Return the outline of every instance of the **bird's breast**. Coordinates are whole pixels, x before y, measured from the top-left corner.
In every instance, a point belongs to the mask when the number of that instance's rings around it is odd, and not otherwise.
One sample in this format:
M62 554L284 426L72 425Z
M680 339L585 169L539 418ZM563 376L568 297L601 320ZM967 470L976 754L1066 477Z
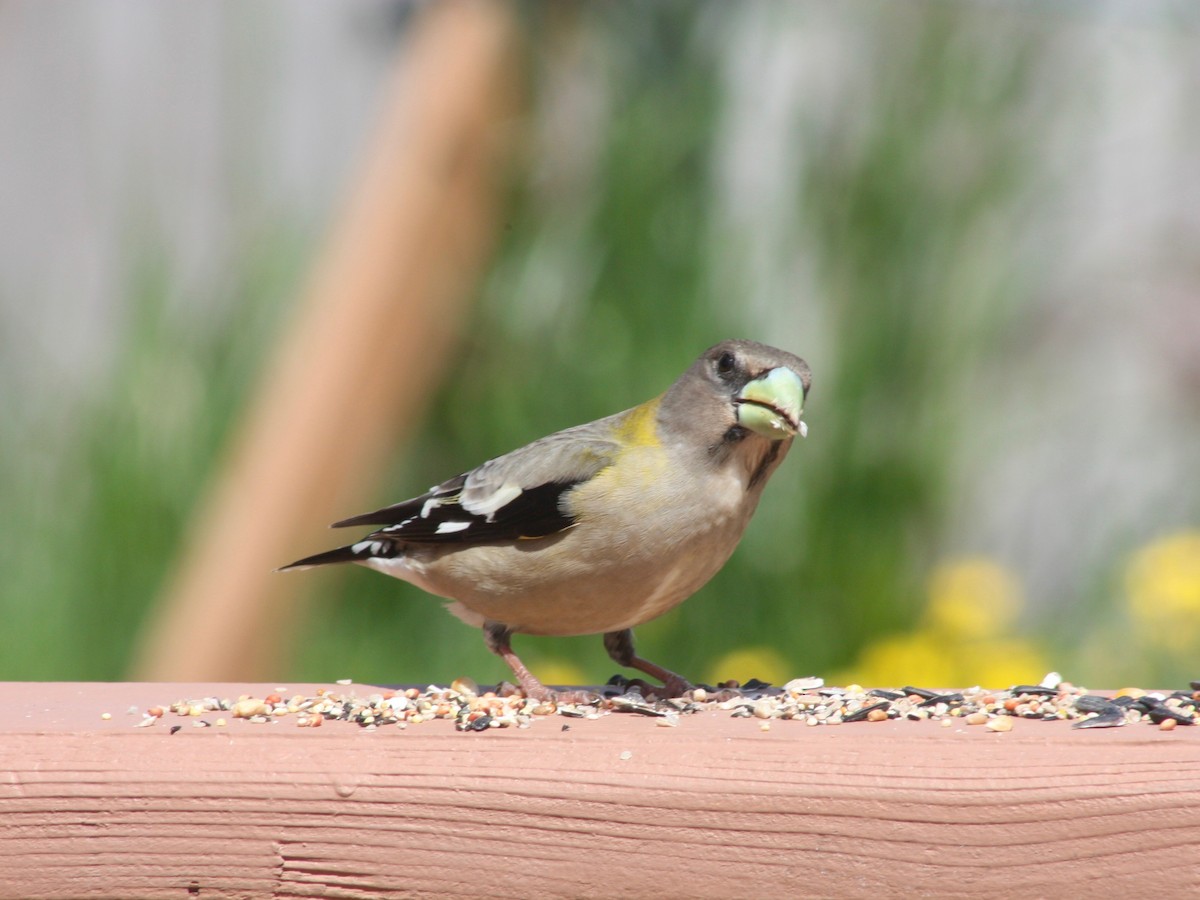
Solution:
M581 515L574 527L544 539L432 552L424 560L416 547L409 568L419 572L421 587L457 601L463 618L501 622L518 632L548 635L594 634L630 628L662 615L695 593L721 568L736 547L751 512L744 504L745 492L735 479L711 481L702 497L692 492L689 503L663 498L648 503L646 496L622 506L606 505L604 514Z
M756 505L759 491L749 484L749 474L741 464L715 468L688 467L690 478L672 470L665 456L653 448L631 448L615 464L563 496L563 508L575 521L570 528L545 538L456 548L411 545L403 569L391 572L431 592L458 601L452 611L471 622L497 621L518 632L547 635L594 634L631 628L664 614L696 592L721 568L733 552Z

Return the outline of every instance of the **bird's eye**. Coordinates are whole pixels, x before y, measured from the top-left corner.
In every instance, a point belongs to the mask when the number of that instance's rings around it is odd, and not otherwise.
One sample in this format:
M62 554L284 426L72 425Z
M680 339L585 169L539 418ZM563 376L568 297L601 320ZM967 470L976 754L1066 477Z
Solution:
M727 351L722 353L716 362L716 370L719 375L726 376L732 373L735 367L735 356L730 352Z

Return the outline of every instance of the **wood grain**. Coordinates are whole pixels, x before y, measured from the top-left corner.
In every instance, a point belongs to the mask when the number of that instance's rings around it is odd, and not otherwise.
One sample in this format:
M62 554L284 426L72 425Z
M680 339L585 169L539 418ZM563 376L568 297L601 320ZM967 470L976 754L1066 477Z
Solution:
M172 715L145 729L125 711L188 697L270 693L275 685L2 684L0 693L0 897L406 897L432 895L518 897L634 897L1185 896L1200 892L1200 729L1138 726L1083 733L1061 723L1021 721L1006 735L964 725L892 722L816 727L778 720L764 733L758 721L705 712L666 729L648 718L616 714L596 720L538 719L531 728L457 734L448 721L369 732L343 721L303 730L286 721L258 726L231 718L227 727L202 729Z

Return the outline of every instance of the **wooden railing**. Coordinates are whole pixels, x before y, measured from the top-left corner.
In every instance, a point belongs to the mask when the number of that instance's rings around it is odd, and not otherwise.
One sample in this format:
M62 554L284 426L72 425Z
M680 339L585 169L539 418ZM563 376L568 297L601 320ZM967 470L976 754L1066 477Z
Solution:
M716 709L682 717L669 728L646 716L610 714L594 718L534 717L529 726L461 732L445 720L369 729L345 720L298 728L299 715L256 724L225 711L179 716L167 707L180 698L315 694L313 685L7 683L0 693L0 897L409 897L413 896L580 897L1180 897L1200 894L1200 728L1129 727L1081 731L1064 722L1018 721L1007 734L959 723L889 721L810 727L801 722L736 718ZM165 708L152 725L139 726L152 706ZM323 687L365 695L376 687Z

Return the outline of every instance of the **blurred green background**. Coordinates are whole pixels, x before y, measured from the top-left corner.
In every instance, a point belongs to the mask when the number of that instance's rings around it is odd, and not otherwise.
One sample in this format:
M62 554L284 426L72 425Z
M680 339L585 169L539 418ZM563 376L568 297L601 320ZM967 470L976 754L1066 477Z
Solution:
M1040 679L1050 668L1095 687L1177 686L1200 669L1200 166L1200 12L1174 3L619 3L518 5L528 103L507 191L502 236L476 298L461 352L418 435L374 494L383 506L550 431L623 409L662 391L705 346L732 335L767 341L805 356L814 371L808 436L775 477L740 549L713 582L679 609L637 631L641 654L698 680L809 675L874 684L1002 685ZM0 679L121 679L141 628L181 551L186 526L321 243L366 138L397 46L414 18L411 4L363 0L294 4L10 3L0 7L6 54L0 60L0 341ZM357 568L317 579L287 666L277 679L441 683L466 673L484 683L508 674L477 636L416 589ZM516 649L545 681L601 682L615 670L596 638L516 638Z

